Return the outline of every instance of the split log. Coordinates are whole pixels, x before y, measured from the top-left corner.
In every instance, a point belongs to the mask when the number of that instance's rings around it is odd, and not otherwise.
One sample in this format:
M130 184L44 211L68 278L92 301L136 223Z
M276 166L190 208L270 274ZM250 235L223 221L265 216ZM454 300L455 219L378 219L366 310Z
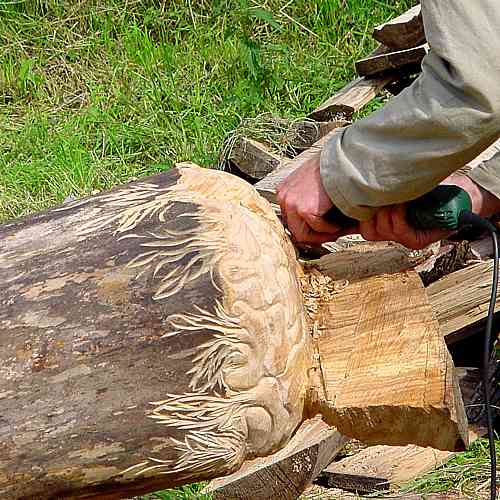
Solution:
M370 78L360 77L347 85L315 109L308 117L314 120L321 121L325 121L342 118L348 120L352 120L353 114L361 109L378 95L386 87L397 79L394 75L381 76L383 77Z
M341 488L349 491L361 493L372 493L400 487L408 482L416 479L444 464L456 455L456 452L443 451L411 445L406 446L375 446L366 448L353 455L332 463L323 471L318 480L319 484L331 488ZM457 368L460 387L466 405L470 403L476 388L480 382L481 378L478 368ZM470 425L469 430L469 437L470 443L484 434L484 430Z
M322 314L323 339L311 338L310 321L303 308L326 310L330 295L319 294L299 267L294 250L271 207L248 184L228 174L183 164L178 169L0 226L2 284L0 290L0 373L0 493L7 498L118 498L227 474L238 469L246 460L269 455L284 447L301 422L319 412L345 432L377 444L410 443L455 449L463 445L457 401L444 389L456 386L429 316L420 284L403 276L395 287L392 278L363 282L362 300L348 292L343 303L332 279L332 314ZM355 405L347 408L350 396L344 382L332 376L336 355L328 350L345 353L349 326L344 318L355 302L364 306L356 309L361 330L351 329L351 359L359 361L360 354L376 361L367 373L372 391L364 400L358 397L367 384L360 378L366 366L348 366ZM409 372L426 380L414 385L393 373L390 383L411 389L417 403L394 391L389 402L378 335L366 336L374 326L391 339L386 364L405 360L405 346L415 347ZM422 314L418 319L407 318L408 307ZM411 304L401 302L398 297L410 297ZM358 336L361 341L359 350L353 348ZM429 366L425 375L418 367Z
M421 6L417 5L401 15L388 22L378 26L374 29L373 36L379 42L395 50L401 50L415 47L424 43L426 38L423 23L421 11Z
M245 464L239 471L226 477L213 480L204 491L216 500L294 500L299 497L321 472L334 458L348 440L335 429L330 427L320 419L316 418L305 422L291 439L287 446L273 456L254 460Z
M462 400L452 361L420 279L414 271L398 274L376 277L345 284L342 288L329 287L325 277L320 275L321 295L333 294L321 302L314 321L314 347L319 363L317 386L317 405L326 422L337 427L340 432L368 444L380 444L382 438L388 445L416 444L444 450L463 450L467 442L467 424ZM333 316L336 322L328 321Z
M355 65L358 75L363 76L372 76L390 72L401 71L405 70L406 72L418 71L422 61L429 49L427 44L425 44L414 48L391 52L358 60Z

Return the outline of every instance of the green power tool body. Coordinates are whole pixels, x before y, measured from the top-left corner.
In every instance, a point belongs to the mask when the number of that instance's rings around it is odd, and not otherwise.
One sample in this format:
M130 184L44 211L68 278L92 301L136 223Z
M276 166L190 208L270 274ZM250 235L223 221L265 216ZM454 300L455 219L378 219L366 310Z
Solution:
M469 224L468 216L472 210L472 203L469 194L458 186L450 185L439 185L430 192L408 203L406 218L409 224L416 229L424 230L427 229L434 229L457 230ZM352 227L358 224L358 221L343 214L338 208L334 207L323 216L329 221L344 228Z

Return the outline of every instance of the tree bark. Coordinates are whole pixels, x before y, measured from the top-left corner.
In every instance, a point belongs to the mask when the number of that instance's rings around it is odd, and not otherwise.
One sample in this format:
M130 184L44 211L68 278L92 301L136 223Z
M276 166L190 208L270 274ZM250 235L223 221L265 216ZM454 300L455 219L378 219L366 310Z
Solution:
M324 276L305 276L291 244L270 205L252 187L234 176L185 164L173 170L0 227L0 270L2 275L0 319L0 494L2 498L44 499L77 498L117 498L228 474L252 458L270 455L285 446L301 422L320 413L346 435L360 437L377 444L412 443L454 449L462 443L459 422L463 409L450 391L456 384L443 342L429 318L428 305L416 276L367 281L345 290ZM410 349L416 378L422 377L422 384L412 384L412 399L388 389L384 359L394 367L413 344L429 348ZM391 387L409 383L407 373L396 370L391 376ZM379 349L385 332L392 335L388 357ZM357 364L344 371L347 346ZM312 309L323 311L320 324L310 314ZM335 376L342 371L351 375L349 384ZM359 316L360 329L352 328L351 316ZM423 315L414 321L407 314L416 309ZM369 372L360 360L376 360ZM365 393L369 381L371 397L356 398ZM300 162L315 151L300 154ZM440 434L431 428L439 424Z
M177 169L0 227L0 268L2 279L0 294L0 496L4 498L117 498L229 473L239 468L245 459L271 454L284 445L302 419L310 355L310 336L305 326L295 253L272 209L244 182L231 175L186 165Z

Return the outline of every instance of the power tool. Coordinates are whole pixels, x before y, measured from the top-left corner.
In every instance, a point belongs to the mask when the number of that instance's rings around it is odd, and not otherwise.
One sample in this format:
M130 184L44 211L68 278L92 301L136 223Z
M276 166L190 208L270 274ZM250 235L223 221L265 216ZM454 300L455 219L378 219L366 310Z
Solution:
M493 276L484 343L482 372L484 397L486 413L491 467L490 490L490 500L496 500L496 453L494 441L493 419L490 398L488 370L491 354L494 343L492 336L493 319L498 285L499 254L497 232L496 227L489 221L472 212L472 202L467 192L458 186L450 185L439 185L428 193L408 203L406 214L407 221L414 228L419 230L442 229L453 231L460 231L470 228L490 233L493 242L494 256ZM325 219L343 228L349 228L357 225L358 221L345 215L338 208L334 207L325 214Z

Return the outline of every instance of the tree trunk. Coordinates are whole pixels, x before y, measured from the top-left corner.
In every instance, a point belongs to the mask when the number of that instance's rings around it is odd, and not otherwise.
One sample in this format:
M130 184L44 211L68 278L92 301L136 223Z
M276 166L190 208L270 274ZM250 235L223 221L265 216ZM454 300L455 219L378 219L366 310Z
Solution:
M294 249L270 206L251 186L232 175L185 164L176 169L0 227L0 268L2 276L0 320L0 490L1 498L49 499L72 498L117 498L228 474L250 459L270 455L285 446L301 422L319 413L342 432L376 444L417 444L454 449L463 446L463 410L449 358L421 284L416 274L371 279L345 286L313 270L307 276L298 264ZM298 156L299 163L313 150Z
M245 182L227 174L183 165L175 170L0 227L0 268L3 282L0 291L0 497L5 498L116 498L229 473L239 467L245 459L271 454L285 444L301 420L310 358L310 337L305 325L295 252L270 207Z

